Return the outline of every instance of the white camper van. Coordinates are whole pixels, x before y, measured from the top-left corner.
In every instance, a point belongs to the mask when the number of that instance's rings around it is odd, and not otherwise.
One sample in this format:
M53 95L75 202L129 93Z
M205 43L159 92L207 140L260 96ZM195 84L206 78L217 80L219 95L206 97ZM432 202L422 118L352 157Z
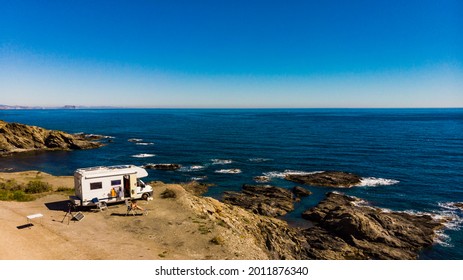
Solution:
M75 196L70 197L72 204L79 206L91 206L95 205L100 201L108 203L112 203L129 199L146 199L152 195L153 191L151 186L145 184L145 183L139 179L148 176L147 171L143 168L132 165L105 166L77 169L74 174L75 192Z

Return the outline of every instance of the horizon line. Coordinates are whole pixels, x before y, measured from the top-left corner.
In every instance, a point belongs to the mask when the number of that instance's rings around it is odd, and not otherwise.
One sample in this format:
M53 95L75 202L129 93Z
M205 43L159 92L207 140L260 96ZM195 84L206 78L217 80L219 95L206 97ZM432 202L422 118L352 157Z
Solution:
M6 105L0 105L0 110L74 110L97 109L101 110L122 109L141 109L159 109L172 110L179 109L192 110L196 109L201 110L201 109L206 110L247 110L258 110L281 109L292 109L296 110L309 109L463 109L463 107L457 107L459 106L451 107L167 107L154 107L156 106L151 107L135 106L131 107L119 106L92 106L74 105L52 106L32 106L12 105L14 106Z

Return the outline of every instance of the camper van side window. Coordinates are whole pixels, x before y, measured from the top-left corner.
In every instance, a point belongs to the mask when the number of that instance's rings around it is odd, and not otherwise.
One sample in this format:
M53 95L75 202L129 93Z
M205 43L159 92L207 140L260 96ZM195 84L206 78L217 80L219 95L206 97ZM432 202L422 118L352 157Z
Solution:
M121 180L112 180L111 182L111 186L116 186L121 185Z
M93 182L95 183L90 183L90 189L93 190L98 189L102 189L102 182Z

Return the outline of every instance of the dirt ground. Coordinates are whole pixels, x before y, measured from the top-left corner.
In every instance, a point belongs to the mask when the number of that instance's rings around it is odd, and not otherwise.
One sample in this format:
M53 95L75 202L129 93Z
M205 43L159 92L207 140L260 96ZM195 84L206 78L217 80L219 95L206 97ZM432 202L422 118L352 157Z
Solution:
M46 182L53 186L55 188L62 187L73 188L74 184L74 180L72 176L54 176L44 172L38 171L25 171L21 172L0 172L0 181L14 180L21 184L26 184L30 181L34 180L38 180Z
M0 201L0 231L2 238L0 245L0 259L7 260L132 260L147 259L151 260L166 259L174 260L229 259L246 259L250 256L243 255L242 251L234 252L233 246L223 246L212 241L220 232L220 228L194 211L182 199L162 199L159 194L167 187L177 189L180 194L186 190L177 185L165 185L161 183L153 186L154 191L153 200L139 202L140 206L149 211L146 215L141 214L126 216L126 207L124 203L109 206L106 210L100 211L90 210L82 211L84 218L79 221L70 220L70 215L66 216L68 208L68 196L54 193L30 202L22 202ZM72 187L72 177L57 177L40 174L44 181L53 182L54 186ZM18 181L36 176L37 170L27 173L12 175ZM22 227L28 223L26 216L39 213L44 217L31 220L34 226ZM0 178L6 179L2 172Z

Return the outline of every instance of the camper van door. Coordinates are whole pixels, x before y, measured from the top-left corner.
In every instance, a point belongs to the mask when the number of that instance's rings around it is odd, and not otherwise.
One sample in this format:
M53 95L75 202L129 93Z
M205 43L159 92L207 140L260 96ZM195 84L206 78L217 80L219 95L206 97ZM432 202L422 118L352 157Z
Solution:
M124 193L124 198L130 198L130 176L128 175L124 175L123 179Z
M137 194L137 189L136 191L137 185L137 175L135 174L131 174L130 177L130 197L134 198Z

